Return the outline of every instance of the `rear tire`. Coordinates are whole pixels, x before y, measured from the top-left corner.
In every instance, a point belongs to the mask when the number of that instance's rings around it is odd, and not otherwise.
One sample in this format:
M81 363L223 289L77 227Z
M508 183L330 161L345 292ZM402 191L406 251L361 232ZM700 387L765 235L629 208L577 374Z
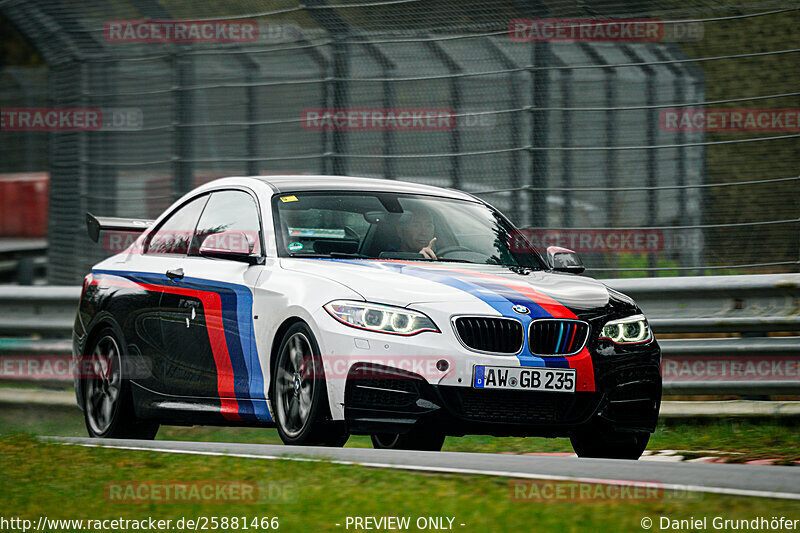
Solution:
M649 432L627 432L615 431L612 427L595 424L591 424L585 428L581 428L570 438L574 451L580 457L623 459L638 460L646 448L650 436Z
M431 451L440 451L443 445L445 439L445 435L436 429L424 426L419 427L415 426L408 433L402 434L374 434L370 436L375 449L389 449L408 450Z
M135 439L150 440L154 439L159 428L159 423L137 418L134 411L133 401L129 382L124 376L122 344L112 328L105 328L99 332L82 361L79 379L84 380L81 385L84 420L90 437L101 438Z
M311 445L335 447L342 447L349 438L344 422L330 421L326 383L318 345L309 327L304 323L296 323L289 328L281 341L270 387L270 394L276 424L280 438L286 445Z

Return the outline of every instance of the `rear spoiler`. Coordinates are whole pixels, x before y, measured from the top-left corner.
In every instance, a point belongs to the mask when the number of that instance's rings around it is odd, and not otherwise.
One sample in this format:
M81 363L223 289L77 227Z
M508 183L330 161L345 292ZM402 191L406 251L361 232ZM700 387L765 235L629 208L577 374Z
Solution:
M93 242L98 242L101 231L119 231L135 233L140 233L146 230L153 222L153 220L124 218L106 217L98 217L87 212L86 218L88 233Z

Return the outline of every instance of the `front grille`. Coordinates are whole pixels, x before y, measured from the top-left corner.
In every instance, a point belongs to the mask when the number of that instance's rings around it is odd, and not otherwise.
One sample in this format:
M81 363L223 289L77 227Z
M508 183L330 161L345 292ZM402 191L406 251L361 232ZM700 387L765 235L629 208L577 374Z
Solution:
M468 348L482 352L502 354L515 354L521 350L523 342L523 329L521 323L512 319L489 317L458 317L454 322L457 334L462 343Z
M549 319L534 320L530 325L529 338L529 346L531 353L538 355L569 355L577 353L585 346L589 332L589 326L586 322L573 320Z
M535 425L540 424L567 423L581 421L590 415L596 409L600 396L596 393L564 394L536 391L514 391L475 389L463 387L441 387L440 391L448 407L453 414L461 418L478 422Z
M568 409L571 398L561 398L554 394L532 396L523 396L512 391L476 391L471 389L467 389L461 393L462 415L467 418L490 422L528 422L545 423L558 421ZM480 394L486 392L490 394Z

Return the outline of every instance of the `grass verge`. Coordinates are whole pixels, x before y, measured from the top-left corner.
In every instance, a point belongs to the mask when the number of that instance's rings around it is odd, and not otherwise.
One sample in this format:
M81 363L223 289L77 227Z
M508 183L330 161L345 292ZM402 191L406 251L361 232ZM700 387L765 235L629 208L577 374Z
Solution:
M772 419L758 421L734 419L691 422L673 420L661 423L651 438L648 450L680 450L687 458L708 455L705 451L714 450L727 453L735 461L780 458L780 464L793 464L800 459L800 428L796 421ZM57 408L33 406L4 405L0 410L0 433L19 432L41 435L86 436L83 419L78 408ZM543 452L573 452L568 439L520 438L501 438L472 435L463 437L448 437L443 448L448 451L528 453ZM281 444L275 429L255 428L187 427L163 426L156 437L161 440L182 440ZM347 447L372 447L369 437L353 435L347 443Z
M701 494L656 498L646 501L631 501L621 497L579 502L554 498L514 499L507 479L484 476L461 476L402 472L316 462L300 462L185 455L81 447L38 442L33 436L20 434L0 437L0 499L4 517L22 517L36 522L41 515L53 519L140 519L151 517L176 521L182 517L246 517L248 524L254 518L277 517L282 531L345 531L347 516L410 516L413 531L417 517L452 517L454 530L471 531L640 531L643 516L658 522L662 516L677 519L720 516L725 519L752 519L758 516L800 518L800 505L793 501ZM121 503L111 490L142 482L159 484L239 482L258 486L258 496L253 503L233 503L215 498L162 504L147 497L139 503Z

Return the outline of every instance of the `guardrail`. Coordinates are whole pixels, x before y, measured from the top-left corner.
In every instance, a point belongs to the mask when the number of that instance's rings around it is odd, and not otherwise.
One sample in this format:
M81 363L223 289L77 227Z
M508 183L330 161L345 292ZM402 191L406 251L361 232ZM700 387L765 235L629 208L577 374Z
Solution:
M81 292L81 287L67 286L1 286L0 291L0 335L11 335L16 336L33 335L70 337Z
M668 394L755 395L800 394L800 336L796 336L800 330L800 274L627 279L603 280L608 286L633 298L645 313L655 334L670 337L683 334L721 334L740 333L742 337L716 338L660 338L663 360L664 391ZM765 336L771 333L789 334L794 336Z
M7 282L15 281L21 285L32 285L36 279L42 279L47 262L47 240L43 238L10 238L0 237L0 281Z
M793 331L800 331L800 274L768 274L756 275L624 279L603 280L608 286L633 298L646 314L653 329L657 334L686 333L759 333Z
M771 275L625 279L602 280L611 288L633 297L646 314L656 335L741 333L741 337L715 338L660 338L664 359L664 391L668 394L738 394L743 395L800 394L800 301L800 274ZM19 337L34 335L41 338L0 338L0 356L28 354L68 355L69 338L81 287L63 286L0 287L0 335ZM765 336L777 332L794 336Z

